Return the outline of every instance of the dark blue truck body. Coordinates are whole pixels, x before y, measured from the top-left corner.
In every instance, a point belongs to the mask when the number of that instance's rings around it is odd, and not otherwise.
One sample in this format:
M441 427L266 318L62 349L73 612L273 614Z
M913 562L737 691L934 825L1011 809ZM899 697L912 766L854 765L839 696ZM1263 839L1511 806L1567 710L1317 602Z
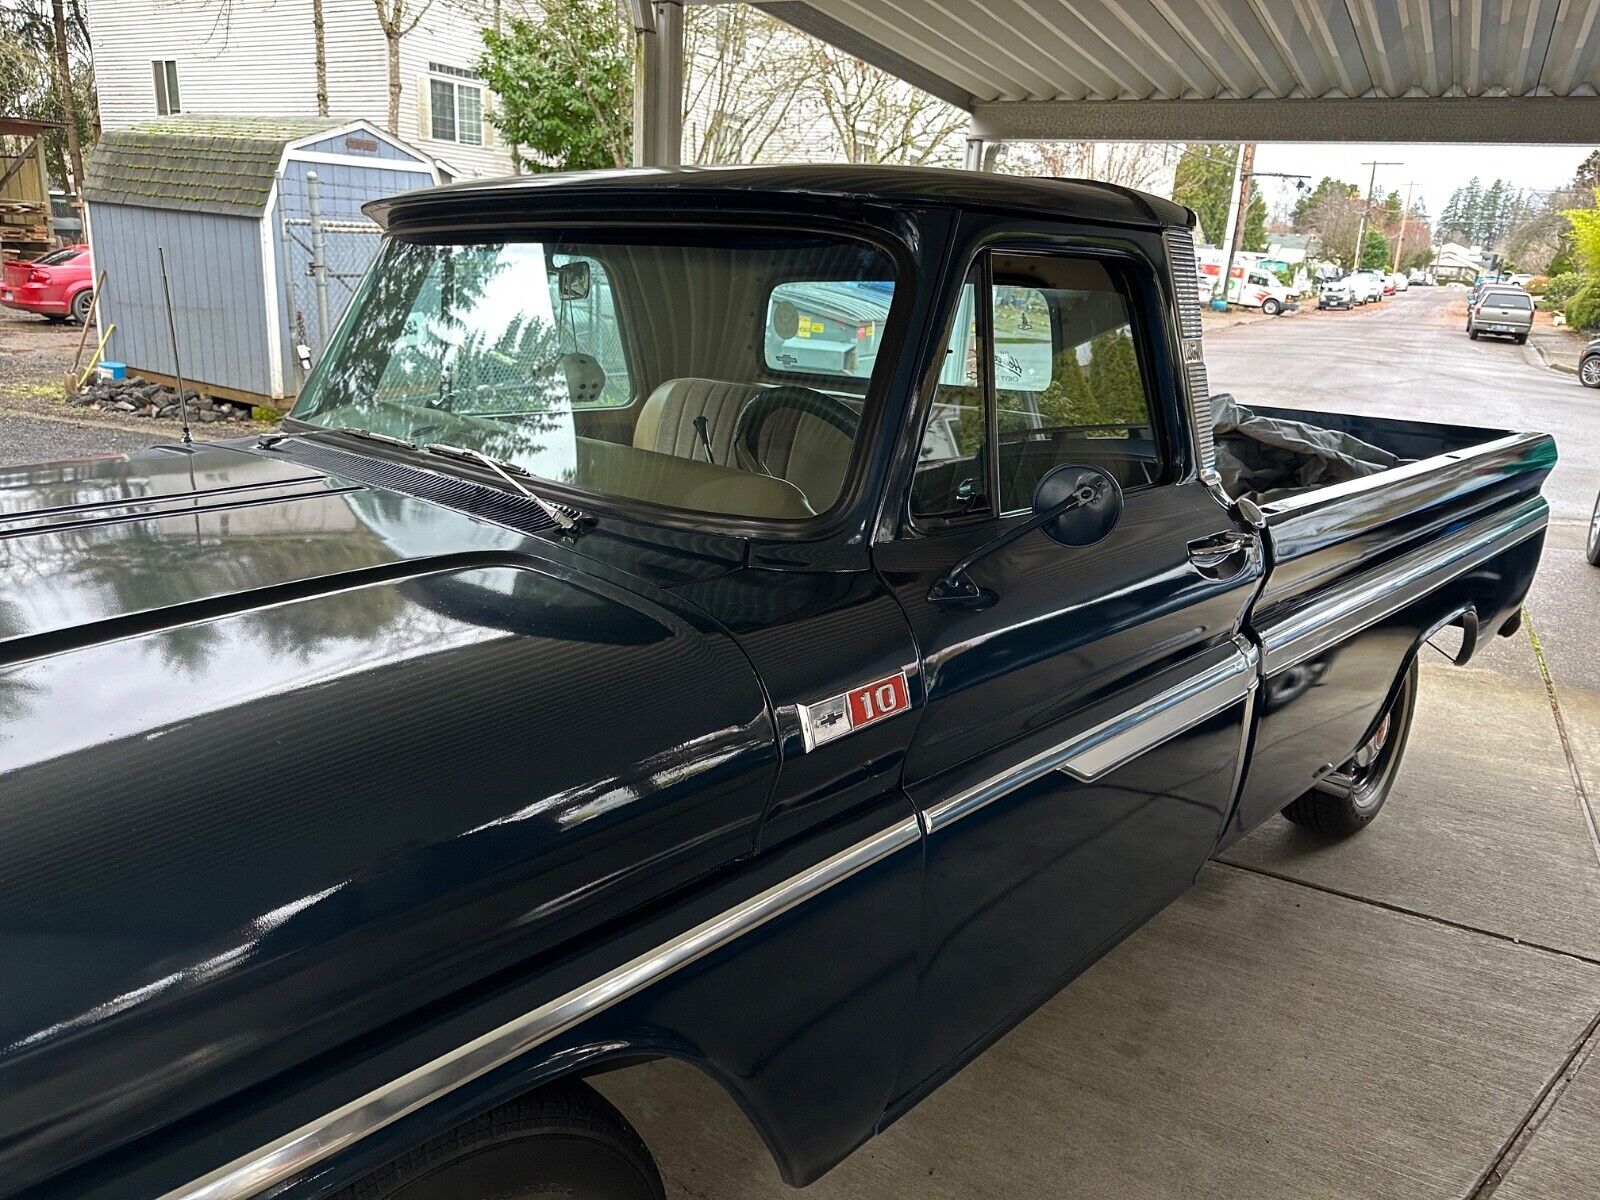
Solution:
M1291 801L1363 742L1427 636L1449 622L1509 632L1539 560L1554 447L1548 436L1310 415L1413 460L1392 471L1254 507L1226 496L1212 471L1197 309L1182 272L1189 214L1111 186L843 167L658 173L462 186L388 201L377 215L395 232L436 235L568 218L786 223L864 230L902 263L903 332L877 349L891 363L835 520L800 537L729 522L687 522L584 497L599 524L565 540L491 477L335 439L165 447L137 456L0 471L0 1195L97 1199L319 1198L472 1115L549 1080L667 1055L693 1063L725 1086L767 1141L786 1179L806 1184L886 1125L1184 889L1214 852ZM972 258L994 244L1077 249L1113 258L1135 284L1155 429L1174 469L1158 485L1130 491L1115 531L1094 546L1067 548L1036 531L972 567L995 602L969 609L930 600L940 575L995 534L992 527L910 528L904 499L939 343ZM819 700L904 673L905 711L817 745L802 716ZM1192 552L1222 534L1238 551L1221 566Z

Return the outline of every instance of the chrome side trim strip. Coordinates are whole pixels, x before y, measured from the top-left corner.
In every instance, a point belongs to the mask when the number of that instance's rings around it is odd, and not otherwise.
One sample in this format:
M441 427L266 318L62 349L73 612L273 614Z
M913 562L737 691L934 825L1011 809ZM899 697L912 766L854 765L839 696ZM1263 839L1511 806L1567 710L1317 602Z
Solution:
M1090 782L1173 738L1245 697L1257 679L1257 650L1248 644L1188 679L1099 724L1077 732L1069 738L965 790L928 807L925 816L931 834L975 812L1007 794L1056 769L1084 782Z
M294 1176L356 1142L563 1033L919 840L922 828L913 815L787 879L578 988L512 1020L252 1152L168 1193L160 1200L243 1200Z
M1433 544L1404 554L1393 562L1363 574L1354 586L1344 586L1335 594L1280 621L1265 624L1257 629L1263 648L1263 672L1269 676L1308 659L1415 602L1444 583L1541 532L1548 523L1549 506L1543 498L1535 496L1506 511L1482 519Z

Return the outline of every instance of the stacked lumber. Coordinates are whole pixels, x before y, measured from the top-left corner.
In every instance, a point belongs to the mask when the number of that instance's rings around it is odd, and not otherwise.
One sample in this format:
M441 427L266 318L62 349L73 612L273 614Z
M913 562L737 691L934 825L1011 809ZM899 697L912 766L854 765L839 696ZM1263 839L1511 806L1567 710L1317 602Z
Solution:
M31 257L49 250L52 245L48 205L18 200L0 200L0 251L7 257Z

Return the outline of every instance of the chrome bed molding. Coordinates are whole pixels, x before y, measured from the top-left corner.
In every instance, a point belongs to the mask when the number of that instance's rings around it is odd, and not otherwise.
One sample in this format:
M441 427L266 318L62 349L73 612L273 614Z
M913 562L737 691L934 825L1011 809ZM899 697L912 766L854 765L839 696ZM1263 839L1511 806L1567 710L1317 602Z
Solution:
M1470 524L1452 534L1357 576L1352 586L1280 619L1269 619L1257 627L1263 653L1263 671L1268 677L1314 656L1413 603L1451 579L1542 532L1548 524L1549 505L1542 497L1535 496Z

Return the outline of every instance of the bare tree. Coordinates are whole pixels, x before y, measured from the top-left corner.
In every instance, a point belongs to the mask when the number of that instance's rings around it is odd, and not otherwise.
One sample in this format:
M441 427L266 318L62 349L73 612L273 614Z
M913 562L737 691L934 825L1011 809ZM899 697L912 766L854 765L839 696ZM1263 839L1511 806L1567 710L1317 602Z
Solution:
M744 4L690 8L686 25L687 93L685 99L685 130L687 157L698 164L758 162L809 84L805 56L796 51L801 42L794 31L756 9Z
M387 130L392 135L399 135L399 110L402 88L400 58L400 47L402 39L414 30L433 5L434 0L373 0L386 43L387 55L388 91Z
M960 161L968 119L968 114L820 41L808 39L805 45L810 88L838 138L845 160L852 163L891 163L911 165L945 165Z
M1146 191L1170 192L1173 173L1183 150L1182 144L1129 142L1052 142L1007 143L997 165L1001 172L1034 176L1088 178Z
M327 65L323 0L311 0L314 41L314 55L317 107L319 116L326 117L329 113Z

